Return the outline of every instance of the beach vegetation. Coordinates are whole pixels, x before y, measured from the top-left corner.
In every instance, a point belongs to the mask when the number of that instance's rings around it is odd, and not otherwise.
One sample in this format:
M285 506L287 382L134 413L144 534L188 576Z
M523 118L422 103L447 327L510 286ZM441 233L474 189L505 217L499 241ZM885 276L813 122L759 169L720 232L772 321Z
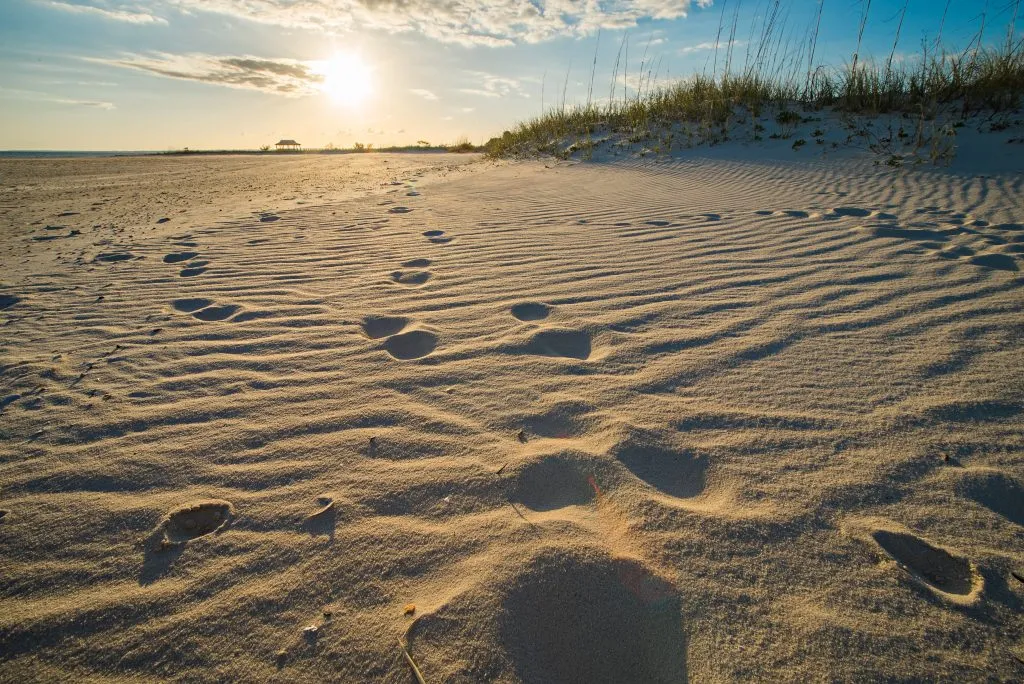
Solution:
M1016 110L1024 93L1024 40L1011 30L995 44L985 42L984 26L963 50L941 48L941 35L923 43L919 54L897 60L896 51L902 28L902 17L887 59L865 59L859 54L865 33L870 29L870 1L863 0L856 49L848 62L835 66L818 64L815 57L823 4L803 35L786 27L784 0L771 0L762 21L760 38L745 42L745 56L737 54L742 43L735 39L739 11L729 19L723 9L718 35L728 39L716 41L712 68L666 84L653 77L652 63L645 55L638 77L625 78L621 55L629 49L625 36L616 59L608 98L598 101L593 94L593 68L586 103L566 104L564 93L560 102L487 142L486 151L495 157L553 154L560 157L570 145L579 150L581 140L617 139L641 145L658 131L672 130L676 147L718 143L733 137L738 126L752 121L751 139L760 139L767 123L775 131L768 138L788 138L798 124L822 119L806 116L823 111L843 116L871 117L884 114L908 117L915 131L907 134L924 148L949 149L949 128L968 115L983 113L996 115ZM1019 0L1011 6L1016 19Z

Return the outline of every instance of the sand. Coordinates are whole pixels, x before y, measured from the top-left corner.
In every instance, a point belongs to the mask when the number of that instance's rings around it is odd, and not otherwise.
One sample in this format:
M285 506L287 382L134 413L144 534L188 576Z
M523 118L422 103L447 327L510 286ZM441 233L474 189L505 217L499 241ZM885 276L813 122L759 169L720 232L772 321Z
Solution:
M865 159L781 161L697 157L612 163L489 162L473 156L355 155L287 158L176 158L0 162L0 578L0 680L414 682L401 642L429 682L1011 681L1024 678L1024 211L1021 174L877 167Z

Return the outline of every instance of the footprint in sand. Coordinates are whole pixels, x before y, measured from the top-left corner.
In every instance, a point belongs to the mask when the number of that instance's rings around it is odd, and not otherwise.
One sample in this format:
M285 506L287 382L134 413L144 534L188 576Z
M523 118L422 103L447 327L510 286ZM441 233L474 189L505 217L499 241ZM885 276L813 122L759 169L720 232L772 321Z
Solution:
M945 233L925 228L903 228L893 225L878 225L870 228L870 231L874 237L883 238L896 238L908 240L922 240L940 242L948 242L949 238Z
M381 316L368 316L363 319L361 326L365 335L370 339L379 339L392 336L402 331L411 321L407 318L403 317Z
M523 416L517 419L516 424L522 426L520 439L536 437L547 439L571 439L583 436L594 421L589 415L593 410L593 406L585 402L579 401L562 401L540 413Z
M446 236L444 230L430 230L422 232L422 236L427 237L431 243L438 244L446 244L452 241L453 238Z
M610 454L638 478L660 492L676 498L689 498L699 495L704 491L706 484L707 459L685 450L678 449L655 434L636 431L611 449Z
M210 262L206 260L196 260L186 264L179 274L180 277L191 277L199 275L207 271L206 267Z
M213 533L222 531L230 525L234 512L232 505L228 502L223 500L209 500L186 505L169 513L161 523L160 528L163 537L168 543L177 544L184 543L193 539Z
M438 336L429 330L415 329L404 332L411 323L409 318L396 316L368 316L363 319L361 326L366 337L373 340L384 339L382 348L394 358L402 360L409 360L421 358L433 352L438 343Z
M240 311L242 307L237 305L217 305L211 300L203 298L187 298L173 301L171 306L177 311L190 314L198 320L209 322L226 320Z
M592 356L593 351L591 334L585 330L578 330L562 328L555 328L542 330L532 335L528 341L519 351L526 354L587 360Z
M986 268L1015 272L1020 271L1017 261L1011 254L994 253L975 256L969 259L969 263Z
M847 206L834 208L831 213L833 216L840 217L849 217L862 218L870 216L872 212L870 210L858 207Z
M94 261L104 263L113 263L130 260L135 258L135 255L129 252L107 252L98 254L94 259Z
M958 494L974 501L1015 524L1024 526L1024 485L1007 474L995 469L983 468L965 469L955 488Z
M910 533L880 529L871 532L872 539L892 558L919 580L934 589L947 594L968 595L976 588L976 582L980 581L968 559L955 555L944 549L937 547Z
M415 330L398 334L387 338L384 344L384 348L392 357L402 360L410 360L425 357L434 351L438 343L438 336L432 332L425 330Z
M528 465L514 476L514 483L511 489L510 500L520 504L533 511L541 512L588 504L596 497L596 491L590 481L594 472L600 464L583 461L579 459L558 455L549 456Z
M636 560L612 557L594 549L546 550L523 565L515 577L504 583L506 594L495 611L502 644L514 666L518 679L528 682L687 682L686 641L681 600L675 587Z
M163 262L169 264L175 264L192 259L199 254L196 252L178 252L176 253L169 253L163 257Z
M520 321L526 322L542 320L548 317L553 308L552 306L543 303L533 302L524 302L512 306L510 311L513 317Z
M413 287L425 284L433 275L428 271L395 271L390 274L392 281L398 284Z

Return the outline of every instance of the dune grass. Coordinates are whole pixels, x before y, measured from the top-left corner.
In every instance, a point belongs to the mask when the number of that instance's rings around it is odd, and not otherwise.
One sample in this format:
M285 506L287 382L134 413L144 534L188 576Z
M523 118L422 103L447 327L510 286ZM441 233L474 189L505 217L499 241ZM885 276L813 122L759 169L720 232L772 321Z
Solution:
M864 1L856 51L848 63L834 67L815 64L821 7L801 40L783 40L782 0L774 0L762 22L760 40L749 46L741 66L735 53L737 12L728 26L723 8L711 73L697 73L668 85L653 85L651 64L644 58L634 93L627 95L619 80L619 58L615 64L609 98L599 104L592 99L592 84L586 104L567 106L563 103L487 142L488 155L499 157L549 153L564 156L566 140L575 140L574 148L591 145L594 132L613 133L634 141L683 123L710 132L722 129L738 111L745 110L757 118L766 110L785 113L788 109L819 110L826 108L853 114L904 113L931 120L940 112L953 112L962 117L981 111L1001 112L1018 108L1024 88L1024 43L1008 31L1005 42L983 46L984 27L965 49L958 52L940 48L941 26L935 43L926 44L914 60L895 60L903 14L890 53L885 61L861 59L858 52L868 23L870 0ZM721 139L709 134L705 139Z

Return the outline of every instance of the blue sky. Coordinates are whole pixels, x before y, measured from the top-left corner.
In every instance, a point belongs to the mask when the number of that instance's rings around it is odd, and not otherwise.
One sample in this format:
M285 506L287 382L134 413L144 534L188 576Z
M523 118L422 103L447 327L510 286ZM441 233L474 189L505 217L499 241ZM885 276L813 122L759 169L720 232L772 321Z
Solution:
M761 23L774 0L107 0L0 0L0 149L102 149L255 148L287 136L311 147L348 146L357 141L378 145L453 141L463 136L479 143L526 118L561 100L564 86L568 103L585 101L596 47L595 97L607 97L619 46L628 34L628 84L634 83L643 59L660 80L710 68L720 18L738 10L737 61L756 47ZM864 0L825 0L816 63L840 65L852 56ZM909 59L938 34L947 0L908 0L897 55ZM905 0L872 0L862 54L885 59L891 50ZM950 0L943 28L943 43L962 48L979 29L986 0ZM780 0L781 38L800 47L818 11L819 0ZM1015 0L988 0L985 31L991 40L1004 39L1014 12Z

